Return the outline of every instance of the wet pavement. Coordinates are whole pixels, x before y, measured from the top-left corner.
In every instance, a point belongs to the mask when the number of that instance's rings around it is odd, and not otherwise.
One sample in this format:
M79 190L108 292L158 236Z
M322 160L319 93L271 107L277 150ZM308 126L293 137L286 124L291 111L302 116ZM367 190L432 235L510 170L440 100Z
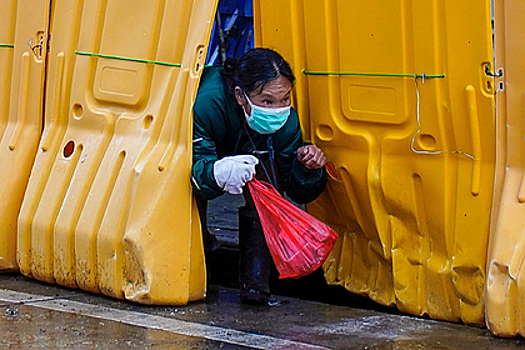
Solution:
M0 349L50 349L66 347L77 349L250 349L476 349L520 349L525 347L525 341L521 339L500 339L493 336L486 329L350 307L333 305L279 296L273 306L247 306L239 303L237 290L219 287L210 287L206 301L195 302L183 307L144 306L111 299L103 296L41 283L18 275L0 275Z
M525 349L525 339L496 339L487 329L402 315L394 309L381 306L364 297L355 295L340 287L326 285L321 270L300 280L272 280L272 291L276 296L273 306L249 306L240 304L236 287L238 258L235 208L243 203L239 197L225 197L211 204L209 216L210 228L217 236L221 243L218 249L208 256L210 284L206 300L195 302L183 307L144 306L85 292L42 283L16 274L0 275L0 349L54 349L61 348L84 349L303 349L413 350L418 349L478 349Z

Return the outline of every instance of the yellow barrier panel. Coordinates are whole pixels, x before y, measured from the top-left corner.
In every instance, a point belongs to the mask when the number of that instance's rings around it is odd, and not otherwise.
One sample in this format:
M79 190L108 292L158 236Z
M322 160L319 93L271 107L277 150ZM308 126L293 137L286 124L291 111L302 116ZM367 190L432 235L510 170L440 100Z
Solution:
M494 90L493 79L485 74L485 64L492 61L490 1L370 1L260 0L255 2L257 44L275 48L289 59L298 78L294 99L306 136L323 149L332 164L331 179L324 194L309 210L339 231L340 239L324 267L328 283L342 285L353 292L370 296L373 300L386 305L395 305L402 311L417 315L427 314L433 318L483 325L484 317L483 297L486 255L495 166Z
M0 271L14 271L18 269L16 261L16 241L17 219L40 137L42 126L42 110L44 78L45 47L49 1L45 0L37 0L22 2L11 0L5 0L0 5L0 164Z
M525 2L512 0L508 1L497 0L495 4L496 73L503 74L497 81L497 152L496 191L493 210L488 261L486 292L486 309L487 325L492 332L501 336L514 336L518 334L525 336L525 316L524 289L525 285L521 271L524 260L525 244L523 232L525 227L523 219L525 214L525 149L523 143L525 132L525 125L523 117L525 112L525 87L524 74L525 46L523 14L525 10Z
M48 59L49 69L46 103L46 123L19 219L18 238L18 260L22 272L39 280L82 289L147 304L183 304L205 297L205 269L199 219L192 198L190 181L191 163L192 105L203 66L215 8L215 1L168 0L164 1L96 0L91 1L55 0L52 11L52 40Z

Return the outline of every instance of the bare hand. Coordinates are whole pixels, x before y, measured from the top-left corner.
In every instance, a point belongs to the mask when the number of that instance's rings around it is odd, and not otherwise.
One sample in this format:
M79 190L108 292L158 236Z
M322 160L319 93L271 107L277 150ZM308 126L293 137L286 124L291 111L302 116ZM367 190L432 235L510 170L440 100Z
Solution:
M321 149L314 145L301 146L297 151L297 158L307 169L314 170L322 168L326 162L326 157Z

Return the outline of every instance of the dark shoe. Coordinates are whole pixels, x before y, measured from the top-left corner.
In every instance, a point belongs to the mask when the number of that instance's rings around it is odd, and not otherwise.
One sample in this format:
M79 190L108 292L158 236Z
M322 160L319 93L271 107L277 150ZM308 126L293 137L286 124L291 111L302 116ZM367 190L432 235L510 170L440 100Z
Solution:
M268 305L270 298L270 294L262 291L251 288L252 289L246 289L241 287L240 292L240 297L241 303L245 304L254 305Z

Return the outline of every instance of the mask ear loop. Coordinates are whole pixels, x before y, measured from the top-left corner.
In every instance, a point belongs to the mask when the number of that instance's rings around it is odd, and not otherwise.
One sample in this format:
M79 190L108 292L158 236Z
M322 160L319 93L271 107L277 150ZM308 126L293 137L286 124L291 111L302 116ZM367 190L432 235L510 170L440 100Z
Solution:
M252 119L253 111L253 104L247 94L243 91L245 98L250 106L251 110L251 112L249 116L248 113L247 113L244 106L242 106L244 112L248 122L249 121Z

